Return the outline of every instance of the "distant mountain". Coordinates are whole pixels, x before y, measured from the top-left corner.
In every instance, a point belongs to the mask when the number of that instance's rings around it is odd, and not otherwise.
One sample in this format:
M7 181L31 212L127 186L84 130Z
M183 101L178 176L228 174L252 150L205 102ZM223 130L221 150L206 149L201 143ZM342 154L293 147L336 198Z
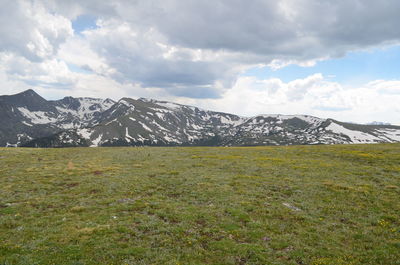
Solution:
M242 117L231 114L205 110L195 107L168 102L142 98L138 99L123 98L116 102L110 99L82 98L67 97L56 101L47 101L32 90L30 90L11 96L0 96L0 146L53 147L96 146L138 146L143 145L166 146L197 145L224 146L284 145L303 144L335 144L400 142L400 127L388 125L363 125L341 122L331 119L325 119L304 115L260 115L253 117Z
M374 122L367 123L367 125L392 125L389 123L376 121L372 121Z

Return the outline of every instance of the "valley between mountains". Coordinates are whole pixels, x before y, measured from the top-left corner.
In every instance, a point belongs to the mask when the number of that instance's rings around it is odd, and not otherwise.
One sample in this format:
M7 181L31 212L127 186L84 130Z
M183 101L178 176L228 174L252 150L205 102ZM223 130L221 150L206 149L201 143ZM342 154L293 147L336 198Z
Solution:
M11 147L80 147L113 146L248 146L275 145L347 144L366 143L385 143L400 142L400 126L384 125L365 125L341 122L331 119L323 119L306 115L260 115L252 117L243 117L232 114L205 110L195 107L168 102L142 98L138 99L123 98L118 101L107 99L66 97L60 100L51 101L45 99L32 90L13 95L0 96L0 146Z

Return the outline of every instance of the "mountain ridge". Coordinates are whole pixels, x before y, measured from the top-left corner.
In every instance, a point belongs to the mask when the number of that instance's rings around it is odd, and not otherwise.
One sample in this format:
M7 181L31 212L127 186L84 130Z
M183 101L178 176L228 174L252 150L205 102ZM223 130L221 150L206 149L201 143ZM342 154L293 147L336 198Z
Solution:
M130 146L153 145L158 146L203 145L228 146L314 144L392 143L400 141L400 126L379 124L371 125L354 124L337 121L333 119L324 119L308 115L263 114L250 117L245 117L228 113L206 110L196 107L165 101L143 98L136 99L128 98L122 98L117 101L112 100L86 97L65 97L59 100L46 100L32 90L28 90L14 95L0 96L0 118L4 121L0 125L0 146L51 147L95 146Z

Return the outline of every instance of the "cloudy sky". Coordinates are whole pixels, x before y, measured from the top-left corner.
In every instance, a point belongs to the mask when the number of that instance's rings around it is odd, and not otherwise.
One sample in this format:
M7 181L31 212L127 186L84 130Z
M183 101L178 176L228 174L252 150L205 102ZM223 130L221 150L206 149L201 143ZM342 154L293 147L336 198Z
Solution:
M107 0L0 0L0 94L13 94L31 88L47 99L57 99L66 96L86 96L118 99L122 97L145 97L172 101L246 116L258 114L307 114L325 118L329 117L344 121L364 123L382 121L400 125L400 2L396 0L279 0L216 0L212 1L194 0Z

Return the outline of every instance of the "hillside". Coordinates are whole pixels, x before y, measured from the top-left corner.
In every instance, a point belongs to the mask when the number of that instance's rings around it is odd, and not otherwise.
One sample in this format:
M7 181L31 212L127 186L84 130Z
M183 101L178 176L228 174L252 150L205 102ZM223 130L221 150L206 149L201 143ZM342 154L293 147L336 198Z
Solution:
M242 117L232 114L204 110L196 107L161 101L141 98L137 99L124 98L116 102L110 99L80 98L67 97L56 101L47 101L32 90L15 95L0 97L0 117L3 121L0 125L0 146L51 147L102 146L136 146L141 145L164 146L245 146L274 145L344 144L365 143L388 143L400 141L400 127L388 125L361 125L341 122L331 119L323 119L306 115L260 115L252 117Z
M276 147L181 147L39 149L0 148L0 264L200 264L306 264L317 265L372 264L400 264L400 205L398 201L400 193L400 144L377 144L373 145L340 145Z

